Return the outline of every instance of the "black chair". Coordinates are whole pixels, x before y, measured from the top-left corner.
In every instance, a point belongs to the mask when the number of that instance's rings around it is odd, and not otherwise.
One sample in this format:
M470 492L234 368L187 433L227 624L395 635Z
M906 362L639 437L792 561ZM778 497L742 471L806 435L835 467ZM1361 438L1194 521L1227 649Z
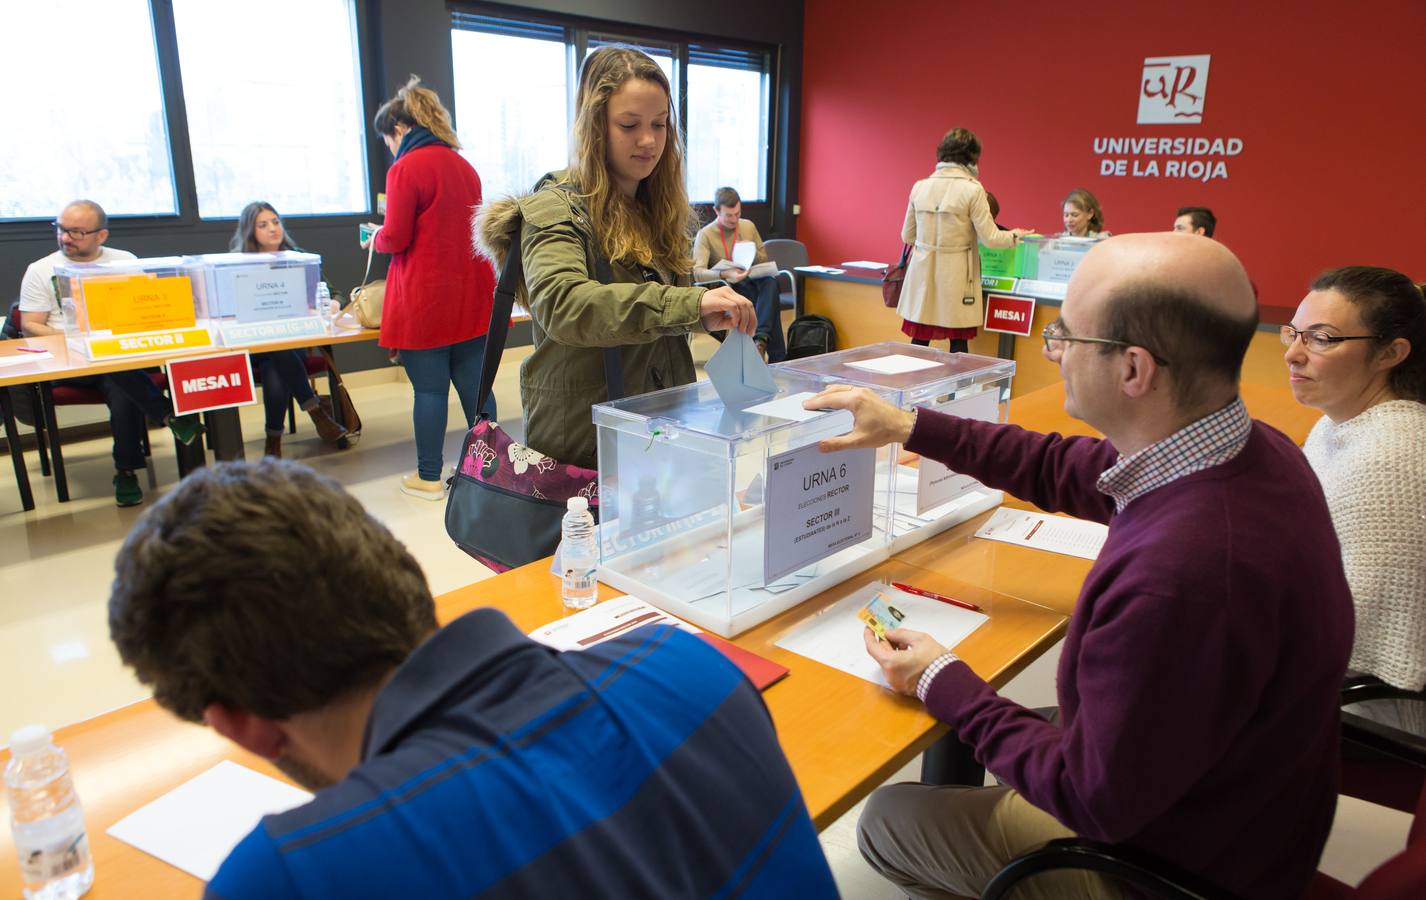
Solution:
M1351 704L1385 700L1410 700L1426 703L1426 691L1411 691L1391 686L1370 675L1351 676L1345 681L1341 694L1342 716L1343 794L1407 812L1414 812L1418 798L1426 788L1426 736L1411 733L1344 710Z
M768 256L778 267L775 277L786 281L788 288L780 292L781 307L785 309L797 309L798 283L795 268L808 265L810 260L806 245L799 241L788 239L769 239L764 242L764 249Z
M1113 877L1149 895L1174 900L1242 900L1237 896L1197 876L1141 851L1126 847L1103 844L1078 838L1052 840L1044 846L1014 859L992 878L981 894L982 900L1005 900L1014 896L1013 889L1023 879L1052 870L1086 870Z

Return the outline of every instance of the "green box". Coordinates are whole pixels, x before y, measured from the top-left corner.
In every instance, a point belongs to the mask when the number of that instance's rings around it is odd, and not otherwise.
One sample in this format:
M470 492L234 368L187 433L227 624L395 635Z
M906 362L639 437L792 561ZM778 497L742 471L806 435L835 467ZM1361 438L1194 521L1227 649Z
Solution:
M982 276L997 278L1015 278L1020 276L1021 263L1023 252L1023 244L1018 241L1014 247L1001 249L993 249L981 244L979 248Z

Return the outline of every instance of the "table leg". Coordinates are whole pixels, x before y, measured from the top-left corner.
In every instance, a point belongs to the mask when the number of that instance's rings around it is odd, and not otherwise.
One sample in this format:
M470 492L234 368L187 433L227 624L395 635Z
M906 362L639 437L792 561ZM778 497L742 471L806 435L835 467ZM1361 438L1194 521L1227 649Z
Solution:
M48 433L56 490L59 502L66 502L70 499L67 484L67 476L64 468L61 445L51 383L47 381L40 384L41 404L41 413L44 417L45 427Z
M211 411L204 414L207 429L209 444L213 451L215 460L224 461L245 460L240 417L236 407Z
M0 387L0 416L2 416L6 440L9 448L23 509L29 511L34 509L35 505L21 446L18 428L13 412L11 397L8 388Z

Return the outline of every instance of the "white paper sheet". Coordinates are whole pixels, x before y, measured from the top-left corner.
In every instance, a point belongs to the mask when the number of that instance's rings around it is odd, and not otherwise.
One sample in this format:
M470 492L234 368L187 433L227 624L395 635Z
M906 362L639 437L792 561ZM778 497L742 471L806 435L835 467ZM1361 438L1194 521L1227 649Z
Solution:
M796 268L801 271L825 274L843 274L845 270L838 268L816 265L809 265Z
M741 331L731 329L722 344L705 365L705 371L725 406L732 407L775 394L777 389L767 364L759 355L752 338Z
M1108 527L1099 523L1024 510L1002 507L975 534L979 537L1069 555L1091 560L1096 559L1107 537Z
M208 882L230 852L266 815L290 810L313 799L311 794L248 768L226 760L118 821L107 830L110 835Z
M752 268L756 255L756 244L752 241L739 241L733 246L732 257L733 263L737 268L747 271Z
M847 366L877 373L890 375L907 373L942 366L940 362L902 354L890 354L884 356L845 363Z
M840 415L845 418L845 430L840 433L851 430L853 422L851 414L844 410L807 410L802 407L802 402L816 394L812 392L799 392L748 407L743 412L801 422L827 415Z
M49 351L43 351L41 352L24 352L18 353L13 356L0 356L0 366L15 365L21 365L54 358L53 354Z
M887 263L875 261L863 260L853 260L851 261L845 261L841 263L842 266L852 268L881 269L886 269L889 267Z
M609 599L550 623L529 633L532 639L562 651L581 650L649 624L669 624L695 634L701 630L668 614L633 596L626 595Z
M989 619L986 615L932 599L904 593L887 585L871 585L829 607L778 641L777 646L871 682L889 687L880 667L867 652L863 635L867 626L855 616L877 589L882 589L905 616L901 626L929 634L946 647L953 648Z

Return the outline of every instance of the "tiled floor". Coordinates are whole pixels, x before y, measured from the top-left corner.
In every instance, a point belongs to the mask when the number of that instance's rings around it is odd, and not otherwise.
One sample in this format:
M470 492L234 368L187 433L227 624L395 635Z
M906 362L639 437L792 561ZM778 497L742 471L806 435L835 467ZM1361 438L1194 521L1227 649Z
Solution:
M60 726L142 698L146 693L120 664L109 642L104 609L115 552L142 507L120 510L113 506L108 438L75 443L64 447L73 500L63 505L55 501L51 480L40 478L35 455L28 454L39 508L22 514L8 460L0 463L0 680L12 686L0 695L0 743L13 728L34 720ZM489 572L454 547L443 532L442 505L405 496L396 489L399 476L415 467L410 434L410 389L395 369L352 378L354 397L364 421L364 434L357 448L341 453L320 444L307 421L299 421L299 433L284 440L285 456L303 461L340 481L403 540L423 566L435 594L490 576ZM1404 845L1409 816L1358 801L1342 801L1322 868L1352 884ZM823 843L844 897L869 900L902 896L868 869L856 850L855 823L859 806L823 832ZM1030 667L1007 687L1007 695L1030 706L1053 705L1056 650ZM511 350L495 387L503 419L518 424L519 401L515 372L525 351ZM154 431L156 488L144 486L154 496L172 487L176 475L171 446ZM250 459L261 453L260 407L250 407L242 414ZM453 394L446 460L453 461L461 439L459 407ZM715 345L705 337L695 343L695 357L705 360ZM920 766L914 763L892 780L913 780Z

